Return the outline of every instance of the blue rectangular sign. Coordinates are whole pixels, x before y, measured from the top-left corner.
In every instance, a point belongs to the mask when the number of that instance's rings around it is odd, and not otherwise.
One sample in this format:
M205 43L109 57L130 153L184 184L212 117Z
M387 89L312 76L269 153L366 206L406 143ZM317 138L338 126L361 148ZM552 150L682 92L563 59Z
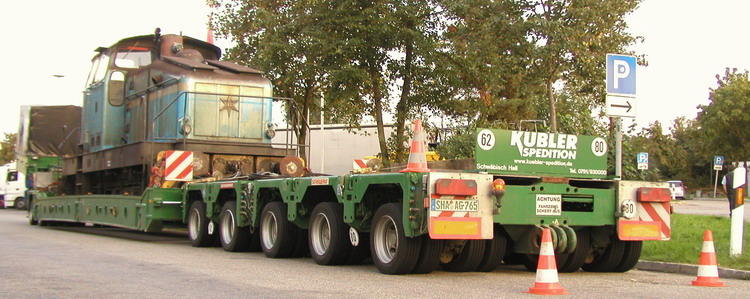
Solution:
M648 163L648 153L642 152L637 155L637 163Z
M607 54L606 71L607 93L610 94L617 94L635 96L636 94L636 67L637 65L635 56Z

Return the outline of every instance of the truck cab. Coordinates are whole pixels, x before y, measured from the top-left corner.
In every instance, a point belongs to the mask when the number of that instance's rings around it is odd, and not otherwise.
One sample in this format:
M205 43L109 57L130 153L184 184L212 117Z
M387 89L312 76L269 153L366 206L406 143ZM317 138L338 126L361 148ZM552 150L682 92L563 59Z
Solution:
M2 202L1 206L4 208L14 208L21 209L25 208L26 200L25 202L24 193L26 189L25 184L24 174L16 170L16 163L12 162L2 166L0 166L0 198Z

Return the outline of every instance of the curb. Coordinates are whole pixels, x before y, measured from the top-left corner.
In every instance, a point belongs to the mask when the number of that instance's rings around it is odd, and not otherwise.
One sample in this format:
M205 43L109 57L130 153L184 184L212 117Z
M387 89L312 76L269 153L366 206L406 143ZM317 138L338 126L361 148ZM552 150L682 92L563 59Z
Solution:
M639 270L648 271L661 272L676 273L690 275L696 275L698 267L698 265L661 262L648 261L640 260L635 268ZM750 271L732 269L719 267L719 277L724 278L746 280L750 279Z

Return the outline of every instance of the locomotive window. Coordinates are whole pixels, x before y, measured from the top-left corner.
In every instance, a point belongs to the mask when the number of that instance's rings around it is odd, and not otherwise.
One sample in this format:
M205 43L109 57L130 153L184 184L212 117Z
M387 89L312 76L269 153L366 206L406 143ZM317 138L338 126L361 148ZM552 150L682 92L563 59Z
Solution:
M136 45L130 46L126 46L119 48L116 54L115 59L115 65L119 67L126 68L137 68L143 66L149 65L151 62L151 52L149 48L138 46Z
M109 84L108 89L108 97L110 105L119 106L123 104L124 96L124 86L125 74L121 71L114 71L110 76Z
M92 60L92 67L89 74L86 84L88 85L102 81L105 77L107 67L109 60L109 56L105 55L106 54L101 54Z

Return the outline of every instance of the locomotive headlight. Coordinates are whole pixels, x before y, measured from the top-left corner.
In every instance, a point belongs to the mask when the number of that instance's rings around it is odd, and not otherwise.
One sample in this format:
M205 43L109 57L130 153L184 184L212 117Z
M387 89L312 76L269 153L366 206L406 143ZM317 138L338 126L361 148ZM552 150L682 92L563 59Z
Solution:
M273 139L276 133L275 130L275 124L271 122L267 122L266 125L268 129L267 129L265 134L268 140L269 139Z

